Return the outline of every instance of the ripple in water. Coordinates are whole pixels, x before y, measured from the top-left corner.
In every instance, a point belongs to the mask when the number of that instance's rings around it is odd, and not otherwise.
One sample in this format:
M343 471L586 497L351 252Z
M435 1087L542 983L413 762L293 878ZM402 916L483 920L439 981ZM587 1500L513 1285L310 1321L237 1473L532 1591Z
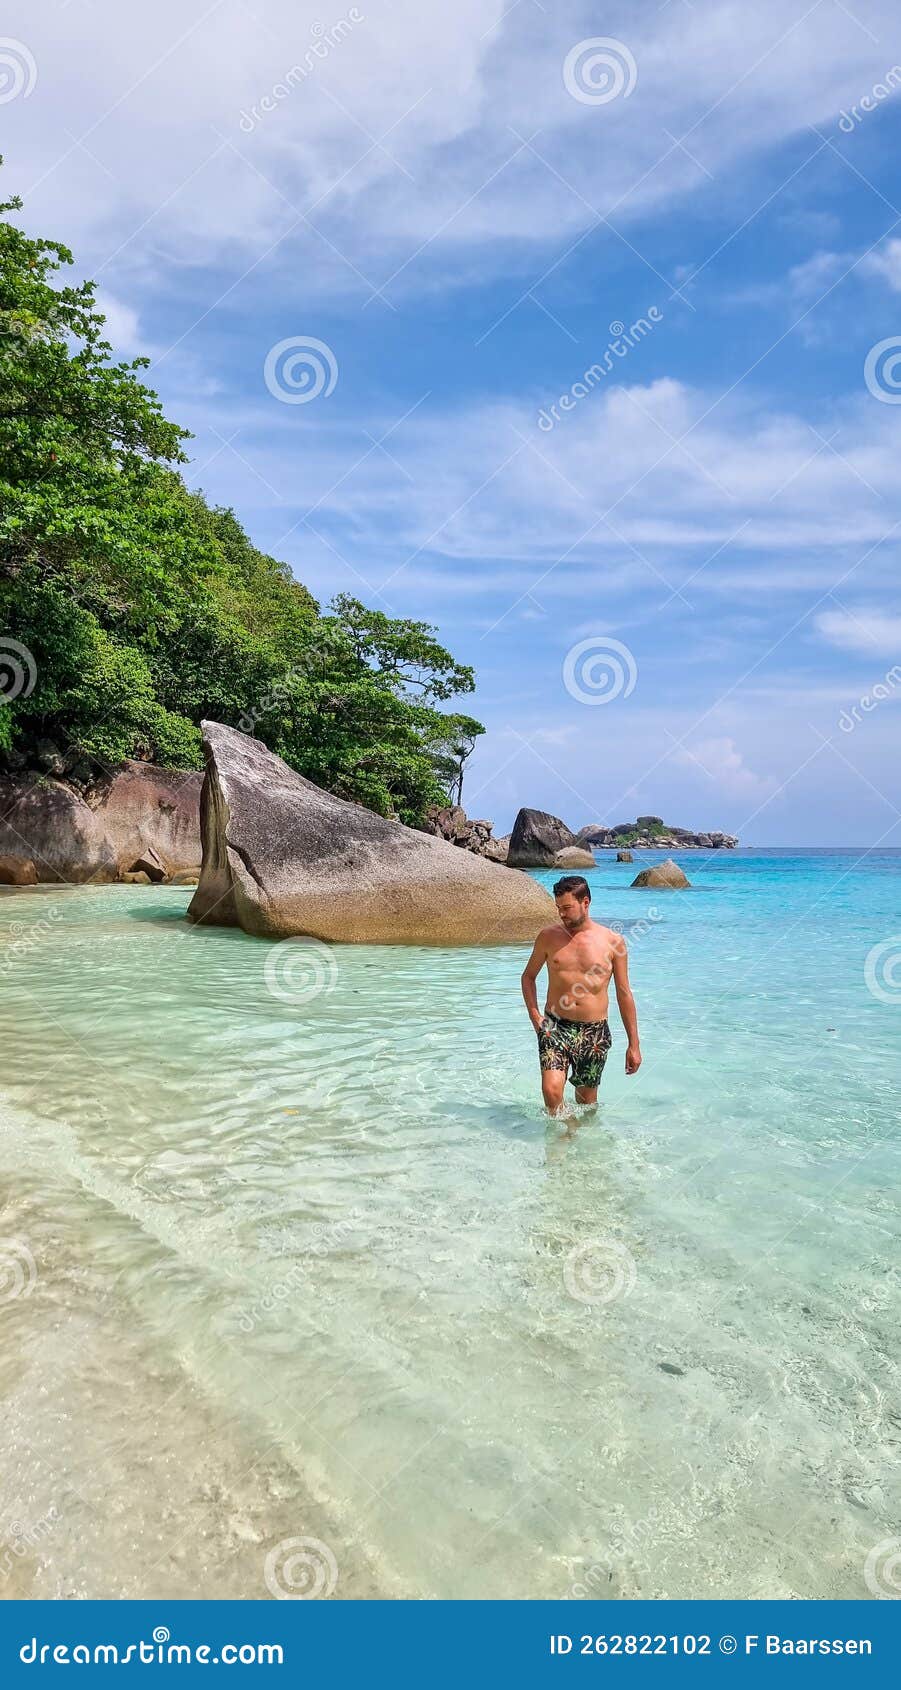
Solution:
M606 861L594 872L596 915L630 927L646 1067L627 1082L618 1024L598 1117L547 1123L539 1107L534 1040L518 998L523 952L336 949L325 987L297 1002L267 989L267 945L236 932L192 929L182 919L189 894L173 889L95 888L0 897L4 1068L0 1141L3 1241L31 1252L34 1282L4 1302L9 1337L0 1366L4 1438L16 1451L0 1523L6 1593L33 1596L267 1596L265 1565L296 1538L325 1543L337 1561L336 1596L867 1596L863 1564L897 1519L897 1214L893 1097L899 1039L896 1015L866 991L862 964L897 909L898 858L883 853L848 874L849 857L821 855L694 864L704 897L671 895L653 923Z

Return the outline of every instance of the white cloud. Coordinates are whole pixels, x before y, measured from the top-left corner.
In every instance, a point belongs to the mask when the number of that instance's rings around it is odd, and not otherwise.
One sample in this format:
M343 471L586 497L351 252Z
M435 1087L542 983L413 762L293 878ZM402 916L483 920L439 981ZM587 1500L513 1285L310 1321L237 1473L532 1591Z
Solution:
M511 399L453 409L428 400L390 436L391 463L354 424L299 423L274 402L253 409L236 445L281 496L271 547L287 532L310 553L316 530L359 566L388 596L417 577L438 595L501 592L518 612L552 611L556 597L588 592L602 579L606 597L640 589L655 601L680 588L691 606L711 592L765 603L775 595L806 594L813 600L847 573L855 591L874 590L893 575L901 539L901 491L897 479L901 415L862 396L811 424L737 392L724 399L666 377L644 385L597 388L549 434L535 425L543 394L529 406ZM214 496L219 473L226 496L259 504L267 495L246 465L223 452L200 480ZM219 438L198 433L201 458L233 430L235 419L227 401L214 415ZM393 419L367 419L370 436L378 437Z
M714 781L722 792L733 799L762 800L774 792L778 783L773 777L758 775L744 763L743 754L729 735L696 740L674 752L674 759L680 766L697 768Z
M848 609L823 611L816 619L817 630L829 643L842 649L867 656L882 655L901 658L901 615L861 606L853 610Z
M848 254L831 251L819 251L804 262L791 268L788 275L789 288L796 299L803 300L820 297L853 263L853 257Z
M493 0L462 0L436 17L420 0L365 0L360 21L320 58L312 55L345 10L324 17L318 0L274 0L254 13L237 0L222 0L187 14L180 0L158 0L152 11L93 0L88 17L79 5L42 11L27 0L11 0L3 26L28 44L41 70L34 96L5 107L10 178L28 197L27 218L80 245L92 265L112 256L114 276L130 265L153 287L171 265L228 265L231 279L284 240L265 260L332 292L337 280L366 295L358 270L380 285L403 264L391 290L406 287L415 271L406 264L422 245L447 276L476 247L491 265L518 267L535 243L573 239L604 211L618 221L707 185L709 178L671 138L684 137L690 154L720 179L734 174L740 162L816 122L827 123L884 69L876 36L890 33L895 17L891 0L872 0L865 33L842 7L762 0L751 10L726 0L663 10L652 0L619 6L604 16L604 32L622 39L639 66L632 97L593 107L574 100L563 85L562 64L571 46L596 30L597 20L572 0L550 11ZM284 82L296 65L309 68L301 81Z
M148 348L141 344L138 313L130 306L103 289L99 289L96 296L98 308L106 320L104 335L113 347L114 356L134 356L147 353Z
M901 239L894 238L887 241L879 249L862 260L861 269L869 274L878 276L885 280L893 291L901 294Z

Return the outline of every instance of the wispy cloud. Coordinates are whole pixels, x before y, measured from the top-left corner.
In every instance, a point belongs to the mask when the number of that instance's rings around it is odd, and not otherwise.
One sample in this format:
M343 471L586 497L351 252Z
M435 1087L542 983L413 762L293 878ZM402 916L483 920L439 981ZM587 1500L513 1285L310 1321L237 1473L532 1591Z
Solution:
M605 214L623 220L696 191L815 122L828 122L883 69L876 37L895 23L891 0L870 0L867 32L840 6L762 0L735 25L734 7L722 0L684 9L643 0L604 20L605 32L620 37L638 66L631 97L600 106L575 101L561 76L566 54L592 30L575 2L547 11L493 0L462 0L443 15L438 52L432 15L415 0L370 0L358 9L363 20L324 49L348 8L274 0L257 13L235 0L207 6L188 22L178 0L159 0L152 16L108 0L93 0L87 52L82 8L76 4L43 13L23 0L11 0L4 27L26 39L41 67L40 95L6 112L12 156L28 148L31 215L55 217L62 233L150 280L160 262L231 262L289 234L291 262L310 252L306 285L366 292L360 276L403 290L433 262L452 280L447 259L476 248L495 270L521 265L523 247L575 236Z
M731 737L723 736L699 739L674 751L674 759L681 767L697 769L711 780L720 791L729 797L745 800L760 800L776 789L778 783L774 777L758 774L746 765L742 752Z
M883 655L901 659L901 614L862 605L854 609L828 610L821 612L816 619L816 627L821 636L831 644L845 650L868 656Z
M894 238L887 241L876 251L863 260L862 268L869 274L882 278L894 292L901 293L901 239Z

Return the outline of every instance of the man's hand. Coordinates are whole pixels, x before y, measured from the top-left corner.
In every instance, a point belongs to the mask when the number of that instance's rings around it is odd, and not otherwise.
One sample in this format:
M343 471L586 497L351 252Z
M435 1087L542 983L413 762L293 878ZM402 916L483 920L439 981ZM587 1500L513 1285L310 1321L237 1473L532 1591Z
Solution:
M521 977L522 994L528 1014L536 1033L540 1032L542 1023L544 1018L538 1006L537 979L547 960L547 935L550 929L544 929L537 935L532 952Z
M632 1075L636 1073L641 1065L642 1061L642 1057L640 1049L637 1043L629 1045L626 1052L625 1067L625 1071L627 1075Z

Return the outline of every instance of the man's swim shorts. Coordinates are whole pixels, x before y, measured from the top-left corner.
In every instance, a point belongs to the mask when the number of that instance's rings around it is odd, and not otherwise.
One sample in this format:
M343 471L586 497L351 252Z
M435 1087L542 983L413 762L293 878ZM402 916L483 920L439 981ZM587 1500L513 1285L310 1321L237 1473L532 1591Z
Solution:
M538 1033L540 1063L542 1070L566 1071L569 1066L571 1083L578 1088L595 1088L599 1083L612 1042L608 1021L581 1022L562 1019L549 1013L544 1018Z

